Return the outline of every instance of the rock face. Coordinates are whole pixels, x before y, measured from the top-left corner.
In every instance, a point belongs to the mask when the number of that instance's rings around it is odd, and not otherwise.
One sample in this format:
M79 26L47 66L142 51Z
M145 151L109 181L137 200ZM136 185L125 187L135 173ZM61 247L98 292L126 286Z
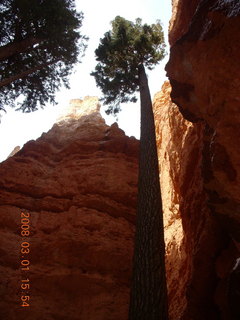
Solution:
M191 287L197 286L192 282L193 273L197 275L193 282L196 282L200 274L204 273L206 277L210 277L211 273L206 263L201 264L201 268L193 271L193 263L192 258L204 253L206 256L211 255L211 251L206 248L206 237L205 233L200 234L204 226L208 229L212 226L212 222L209 216L209 211L206 206L205 195L203 189L203 184L201 178L202 124L194 124L184 119L177 107L170 99L171 85L167 82L162 86L162 91L155 95L154 104L154 108L160 172L160 178L164 215L164 219L166 250L166 263L169 303L169 307L170 319L185 319L184 314L189 304L189 300L192 296ZM199 288L196 295L202 298L207 292ZM196 317L190 318L189 314L187 319L201 319ZM195 237L198 233L199 237Z
M199 2L199 0L172 0L172 16L169 23L169 41L170 45L171 45L183 35L188 29L193 15Z
M1 296L0 309L1 319L52 320L60 319L83 320L104 320L127 319L134 230L137 184L138 162L138 141L134 138L126 137L123 131L115 124L109 127L105 123L99 112L99 104L97 99L88 97L84 101L72 100L70 107L48 133L44 133L38 140L28 142L17 154L0 164L0 199L1 241L0 271L2 280L0 286ZM30 278L30 307L21 307L21 296L26 294L27 290L21 288L21 280ZM30 213L30 236L21 237L21 212ZM30 242L30 253L23 255L20 251L22 242ZM30 271L21 271L20 266L22 260L30 260Z
M171 85L166 82L159 93L155 95L154 108L160 171L160 178L163 204L166 248L166 263L169 303L170 319L194 319L237 319L234 314L238 299L237 291L239 287L239 265L234 273L233 270L239 256L238 243L229 232L228 225L222 223L221 219L213 209L205 180L205 174L212 169L206 161L208 154L206 149L208 145L209 133L204 122L192 123L183 118L176 105L170 99ZM236 285L230 285L234 277Z
M7 158L8 158L12 156L17 153L20 149L20 146L16 146L12 151Z
M239 40L240 20L240 1L220 1L214 0L192 1L190 11L187 0L173 1L174 13L170 28L170 37L171 45L170 59L166 68L172 89L166 83L162 92L156 96L155 107L161 173L161 181L165 211L165 221L167 248L167 265L171 320L201 320L212 319L235 320L240 319L239 296L240 278L240 267L236 260L240 257L240 154L238 148L240 137L239 91L240 87L240 69L239 60L240 44ZM169 91L175 106L168 98ZM182 115L178 113L176 104Z

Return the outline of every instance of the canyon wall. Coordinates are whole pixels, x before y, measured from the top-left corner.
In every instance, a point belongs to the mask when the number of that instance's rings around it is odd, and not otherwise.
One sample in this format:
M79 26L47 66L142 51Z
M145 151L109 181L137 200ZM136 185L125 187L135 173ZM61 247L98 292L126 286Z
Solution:
M62 319L81 320L127 320L132 259L137 187L138 157L139 142L134 138L127 137L117 125L107 126L99 112L100 105L97 98L86 97L84 101L72 100L70 105L50 131L35 141L29 141L19 152L0 164L0 228L1 240L0 271L1 279L0 290L1 294L0 311L1 319L14 320L58 320ZM30 214L30 235L24 232L21 236L21 213ZM21 296L30 296L30 307L22 307ZM21 270L22 260L30 260L30 271ZM30 253L20 251L22 242L30 243ZM30 279L30 289L21 286L26 279Z
M156 95L154 104L160 169L165 221L166 253L170 315L170 320L204 320L211 319L236 320L240 318L239 300L240 273L240 153L238 149L240 138L240 116L239 112L240 102L240 66L239 62L240 42L240 1L220 1L214 0L194 1L180 0L173 2L173 17L171 21L169 37L171 46L169 61L166 68L170 83L165 84L161 93Z

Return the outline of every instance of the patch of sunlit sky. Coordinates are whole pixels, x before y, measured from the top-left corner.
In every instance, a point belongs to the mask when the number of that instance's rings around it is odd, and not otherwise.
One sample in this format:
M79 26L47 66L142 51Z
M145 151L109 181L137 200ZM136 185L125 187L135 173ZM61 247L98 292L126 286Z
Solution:
M165 39L167 43L167 34L168 24L171 14L171 0L123 0L119 1L105 0L98 1L92 0L76 0L76 4L78 11L83 11L84 15L83 25L80 31L89 37L88 46L81 63L75 67L75 72L71 77L69 90L63 88L56 94L58 106L47 105L44 109L28 114L24 114L7 108L7 114L0 113L2 116L0 126L0 161L3 161L18 144L21 148L28 140L37 139L43 132L47 132L52 127L62 108L68 104L70 99L81 99L87 96L96 96L101 97L101 91L96 86L94 77L90 76L90 72L94 70L96 64L94 52L99 43L99 39L111 28L110 22L118 15L132 21L139 17L146 23L150 24L155 23L157 19L161 20L165 34ZM122 105L122 111L118 117L118 125L124 130L127 135L139 138L140 134L140 113L139 102L132 104L126 104ZM149 85L152 97L161 89L162 83L166 80L164 68L168 58L167 56L153 71L147 71L148 75ZM110 124L116 121L116 119L106 115L103 109L101 112L107 123Z

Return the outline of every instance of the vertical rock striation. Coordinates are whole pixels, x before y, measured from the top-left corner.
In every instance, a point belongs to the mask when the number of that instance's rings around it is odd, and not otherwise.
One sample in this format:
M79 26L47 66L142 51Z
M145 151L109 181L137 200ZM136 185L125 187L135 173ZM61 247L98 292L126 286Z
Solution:
M188 11L189 0L173 1L174 15L171 23L169 36L171 44L170 59L166 68L172 89L166 84L155 99L155 110L161 171L161 181L164 197L166 238L167 244L167 265L171 320L203 320L212 319L235 320L240 319L239 296L240 278L239 280L240 267L237 260L240 256L240 156L238 148L240 137L239 91L240 87L240 66L239 61L240 43L239 39L240 21L240 1L219 1L215 0L193 1ZM168 99L170 91L173 103Z
M166 250L166 263L170 313L170 319L236 319L230 315L229 294L232 271L238 257L238 243L230 238L227 228L213 212L209 199L209 192L206 186L204 175L209 168L210 163L206 162L209 133L204 122L192 123L183 118L177 107L170 99L171 85L165 82L161 92L155 95L154 106L158 149L159 155L160 176L164 214Z
M212 268L209 268L209 264L203 261L199 263L204 255L204 260L212 256L211 246L207 244L209 229L216 228L209 214L209 211L206 205L206 197L201 176L203 124L193 124L183 118L176 105L171 101L170 97L171 85L166 82L163 86L161 92L155 95L154 104L158 151L159 155L160 178L164 212L166 251L166 264L168 284L170 319L184 319L186 311L191 304L191 309L198 308L199 300L205 300L207 304L208 297L212 292L211 283L205 288L201 287L201 282L204 276L209 280L212 276ZM192 310L187 314L186 319L203 319L203 316L205 308L200 308L197 316ZM198 298L195 302L193 292L193 290ZM214 234L210 240L215 243ZM198 262L198 268L193 267Z
M1 281L0 288L1 296L0 309L1 319L51 320L56 319L87 320L126 320L128 311L129 294L137 188L138 154L138 140L127 137L117 125L107 126L99 112L99 104L97 98L87 97L83 101L73 100L68 108L49 132L43 134L38 140L29 142L16 154L0 164L0 222L1 244L0 269ZM20 271L20 246L23 240L20 236L20 211L29 212L31 233L26 239L30 244L30 274L30 308L20 307L22 291L20 287L23 276Z

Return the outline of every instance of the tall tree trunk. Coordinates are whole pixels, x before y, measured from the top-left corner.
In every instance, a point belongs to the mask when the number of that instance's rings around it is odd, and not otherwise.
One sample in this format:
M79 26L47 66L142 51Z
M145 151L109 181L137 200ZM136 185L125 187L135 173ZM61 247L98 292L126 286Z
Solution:
M159 178L158 159L157 155L155 129L151 100L146 73L143 64L139 68L141 109L141 127L140 150L138 193L138 205L133 268L132 289L130 303L129 320L168 320L167 294L165 270L165 250L163 224L163 218Z

